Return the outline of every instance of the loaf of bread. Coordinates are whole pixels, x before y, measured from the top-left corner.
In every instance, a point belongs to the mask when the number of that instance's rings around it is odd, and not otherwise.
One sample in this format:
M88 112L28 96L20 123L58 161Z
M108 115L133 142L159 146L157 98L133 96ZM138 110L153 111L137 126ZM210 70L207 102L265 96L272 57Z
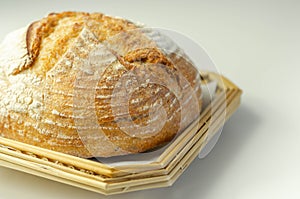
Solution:
M144 152L163 145L171 141L178 133L182 131L199 115L201 107L201 90L199 73L183 52L173 43L151 30L123 19L112 17L99 13L65 12L50 14L46 17L33 23L27 27L17 30L7 35L0 47L0 136L22 142L60 152L86 158L93 157L106 157Z

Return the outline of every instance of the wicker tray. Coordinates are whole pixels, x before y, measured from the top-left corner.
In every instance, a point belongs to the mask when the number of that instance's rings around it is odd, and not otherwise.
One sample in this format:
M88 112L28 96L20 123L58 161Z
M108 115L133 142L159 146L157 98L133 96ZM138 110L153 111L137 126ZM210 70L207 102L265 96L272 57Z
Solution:
M159 187L171 186L195 158L213 135L222 127L224 123L234 112L238 107L240 102L241 90L226 78L213 73L201 73L205 81L209 81L213 80L218 82L218 87L216 95L214 99L208 107L202 112L201 116L197 119L168 146L155 162L147 164L114 166L113 167L97 161L84 159L40 148L0 137L0 166L3 166L74 186L93 191L107 195Z

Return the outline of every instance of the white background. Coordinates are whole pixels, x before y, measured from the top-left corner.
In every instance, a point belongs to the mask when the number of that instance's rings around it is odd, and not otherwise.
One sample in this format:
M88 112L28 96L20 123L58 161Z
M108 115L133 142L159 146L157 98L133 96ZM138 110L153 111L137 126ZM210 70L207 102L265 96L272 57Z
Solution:
M176 1L160 1L156 0L146 1L137 0L117 1L110 0L102 1L79 1L75 0L45 1L10 1L0 1L0 39L2 40L5 34L30 22L40 18L48 13L68 10L99 11L107 14L121 16L136 21L141 21L149 26L167 28L181 32L190 37L205 48L221 72L244 90L241 107L226 124L220 139L213 151L203 160L196 159L188 169L172 187L143 191L121 195L108 197L23 173L0 167L0 199L20 198L25 199L93 199L112 198L117 199L138 198L151 199L155 198L174 199L254 199L278 199L276 198L300 199L300 92L300 37L300 1L263 1L259 0L245 1L214 1L192 1L188 0Z

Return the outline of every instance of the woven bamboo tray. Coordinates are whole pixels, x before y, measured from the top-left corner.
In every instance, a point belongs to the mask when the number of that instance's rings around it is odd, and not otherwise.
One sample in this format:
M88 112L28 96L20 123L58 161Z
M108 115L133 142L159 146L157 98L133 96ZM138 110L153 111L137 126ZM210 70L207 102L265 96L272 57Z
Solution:
M155 162L147 164L114 166L114 167L93 160L89 160L72 156L29 145L0 137L0 166L3 166L42 177L74 186L100 193L107 195L159 187L171 186L195 158L213 135L222 127L224 123L234 112L238 108L242 91L230 81L224 77L210 72L201 74L205 81L218 81L218 86L216 95L211 103L193 123L180 134L164 151Z

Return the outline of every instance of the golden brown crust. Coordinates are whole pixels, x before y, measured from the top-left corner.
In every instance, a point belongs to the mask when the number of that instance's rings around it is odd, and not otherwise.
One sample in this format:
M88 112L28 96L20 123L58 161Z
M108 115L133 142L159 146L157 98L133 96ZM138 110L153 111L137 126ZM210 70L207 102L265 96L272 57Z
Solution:
M186 127L195 117L194 109L201 109L201 99L200 79L196 69L183 58L174 54L166 54L149 38L143 35L135 24L126 20L107 16L100 13L68 12L53 13L29 26L26 33L26 44L29 61L23 66L11 73L7 73L5 68L0 63L0 69L4 71L4 77L0 76L0 84L3 88L3 93L0 97L0 135L34 145L82 157L101 156L105 157L146 151L169 142L178 132ZM196 101L195 107L189 107ZM197 99L189 97L194 94ZM86 69L86 63L90 64Z

